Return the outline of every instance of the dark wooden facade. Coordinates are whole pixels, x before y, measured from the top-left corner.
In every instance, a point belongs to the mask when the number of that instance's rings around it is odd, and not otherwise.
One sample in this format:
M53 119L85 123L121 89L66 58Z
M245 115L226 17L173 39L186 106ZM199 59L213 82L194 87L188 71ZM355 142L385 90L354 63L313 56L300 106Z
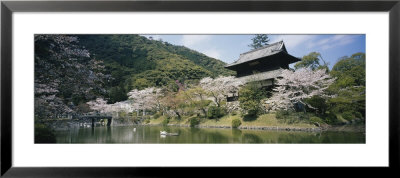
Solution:
M288 53L284 44L283 41L281 41L241 54L238 60L231 64L228 64L225 68L236 71L236 79L240 80L244 83L251 82L255 82L261 88L271 91L274 85L274 79L280 76L283 69L289 69L289 64L302 60L289 54ZM238 93L231 93L227 98L227 102L236 101L238 98Z
M225 66L225 68L236 71L238 78L260 73L268 72L281 69L289 69L289 64L302 60L289 54L288 53L284 44L282 40L281 42L274 43L251 51L241 54L238 60L231 64Z

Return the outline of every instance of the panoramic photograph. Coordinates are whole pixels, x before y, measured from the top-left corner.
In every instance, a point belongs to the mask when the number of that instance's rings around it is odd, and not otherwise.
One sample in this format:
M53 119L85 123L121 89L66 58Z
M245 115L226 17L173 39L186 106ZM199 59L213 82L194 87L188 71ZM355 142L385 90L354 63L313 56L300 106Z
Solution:
M34 140L36 144L121 144L317 144L366 144L366 36L362 34L235 34L205 34L201 35L179 34L35 34L34 39Z

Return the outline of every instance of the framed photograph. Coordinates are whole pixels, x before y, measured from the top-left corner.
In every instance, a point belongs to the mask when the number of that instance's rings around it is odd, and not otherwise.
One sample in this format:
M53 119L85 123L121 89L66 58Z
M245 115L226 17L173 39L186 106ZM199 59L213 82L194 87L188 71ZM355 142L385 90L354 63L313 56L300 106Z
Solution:
M251 168L251 174L265 173L266 169L279 173L284 168L362 168L365 173L375 170L393 171L398 168L398 102L400 98L398 85L399 55L399 30L400 6L398 1L203 1L1 1L1 176L12 177L67 177L180 176L190 174L201 174L205 176L212 171L224 174L240 168ZM297 169L289 174L308 173L310 169ZM330 171L337 175L341 171Z

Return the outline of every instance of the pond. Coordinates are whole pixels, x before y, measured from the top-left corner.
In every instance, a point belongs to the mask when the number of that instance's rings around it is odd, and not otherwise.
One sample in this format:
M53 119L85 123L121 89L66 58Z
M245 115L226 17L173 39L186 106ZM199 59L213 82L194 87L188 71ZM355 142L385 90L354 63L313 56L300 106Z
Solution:
M68 131L56 131L56 137L57 143L128 143L151 144L157 143L164 144L170 144L183 143L192 144L203 143L207 144L230 143L365 143L366 135L361 132L335 132L331 131L321 132L278 131L254 130L225 129L217 128L200 128L178 127L146 126L115 126L111 127L79 128L72 129ZM170 133L178 133L178 136L166 136L160 135L160 131L164 131L164 130Z

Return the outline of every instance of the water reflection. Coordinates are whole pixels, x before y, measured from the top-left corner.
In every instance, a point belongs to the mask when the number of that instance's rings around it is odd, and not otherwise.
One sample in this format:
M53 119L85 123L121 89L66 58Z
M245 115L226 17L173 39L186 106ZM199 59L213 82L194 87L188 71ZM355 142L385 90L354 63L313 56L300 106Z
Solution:
M122 126L118 127L105 127L83 128L74 128L68 131L60 131L56 132L57 140L58 143L190 143L272 143L365 143L365 136L363 133L345 132L294 132L280 131L250 130L228 129L204 128L169 127L148 126ZM162 131L164 130L170 133L179 133L178 136L165 136L160 135L160 131Z

